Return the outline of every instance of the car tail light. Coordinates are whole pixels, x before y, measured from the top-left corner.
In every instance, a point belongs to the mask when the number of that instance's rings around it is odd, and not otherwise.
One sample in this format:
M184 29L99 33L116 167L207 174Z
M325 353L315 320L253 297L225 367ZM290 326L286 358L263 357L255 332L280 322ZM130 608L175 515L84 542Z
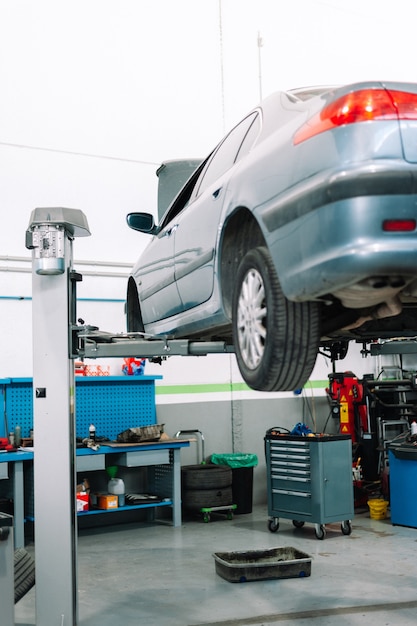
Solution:
M349 93L326 105L323 109L304 124L294 135L293 142L296 145L310 138L327 130L353 123L369 121L407 119L417 120L417 94L399 91L391 91L383 89L365 89Z
M383 221L383 230L387 232L407 232L414 231L416 227L416 219L388 219Z

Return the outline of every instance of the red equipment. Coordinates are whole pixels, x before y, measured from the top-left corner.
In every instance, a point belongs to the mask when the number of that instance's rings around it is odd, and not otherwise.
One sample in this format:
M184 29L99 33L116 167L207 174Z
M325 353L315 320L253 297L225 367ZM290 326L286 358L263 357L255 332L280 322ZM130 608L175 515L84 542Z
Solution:
M368 431L368 424L367 407L364 398L363 386L352 372L348 371L343 373L334 373L329 375L330 387L326 391L336 412L338 410L340 422L340 430L341 434L350 434L353 442L358 442L361 438L363 433Z
M6 437L0 437L0 450L12 451L14 448L9 442L8 438Z

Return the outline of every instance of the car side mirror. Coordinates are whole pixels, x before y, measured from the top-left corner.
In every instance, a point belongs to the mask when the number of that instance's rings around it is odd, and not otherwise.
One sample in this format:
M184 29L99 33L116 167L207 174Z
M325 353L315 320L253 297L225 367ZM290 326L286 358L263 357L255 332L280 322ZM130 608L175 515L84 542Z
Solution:
M129 213L126 218L128 226L133 229L143 233L152 234L156 230L154 218L152 214L139 212Z

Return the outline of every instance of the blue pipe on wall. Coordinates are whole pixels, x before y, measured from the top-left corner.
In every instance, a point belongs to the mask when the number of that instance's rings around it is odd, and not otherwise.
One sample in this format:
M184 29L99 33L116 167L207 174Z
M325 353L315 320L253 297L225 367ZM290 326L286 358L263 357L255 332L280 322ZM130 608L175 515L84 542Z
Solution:
M101 298L77 298L77 301L103 302L113 302L123 303L126 301L123 299ZM0 300L32 300L32 297L24 296L0 296Z

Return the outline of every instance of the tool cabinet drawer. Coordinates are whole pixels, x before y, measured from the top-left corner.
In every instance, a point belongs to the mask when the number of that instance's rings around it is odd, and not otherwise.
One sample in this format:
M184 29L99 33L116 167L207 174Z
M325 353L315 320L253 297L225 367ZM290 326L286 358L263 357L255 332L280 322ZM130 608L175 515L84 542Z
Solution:
M309 474L301 474L303 475L294 474L280 470L273 470L271 474L271 485L273 490L294 490L309 494L311 491L311 479Z
M307 461L289 460L278 458L273 458L270 462L271 471L285 471L286 473L290 473L302 475L310 475L310 464L309 460Z
M300 453L309 454L310 446L308 441L303 440L299 441L271 441L269 442L271 454L275 452L294 453Z
M284 515L285 513L293 515L299 514L306 515L311 515L312 507L312 501L309 493L301 492L297 490L293 490L286 488L288 489L272 489L272 509L275 514Z
M97 454L95 455L81 455L76 457L76 468L77 472L86 471L92 471L105 469L105 454Z
M148 466L153 465L170 464L169 449L160 449L158 450L150 450L126 452L120 454L114 455L115 459L115 464L127 467Z
M271 464L276 464L280 463L283 465L289 465L303 467L309 467L310 463L310 456L307 454L293 454L279 453L275 452L270 454L270 460Z

